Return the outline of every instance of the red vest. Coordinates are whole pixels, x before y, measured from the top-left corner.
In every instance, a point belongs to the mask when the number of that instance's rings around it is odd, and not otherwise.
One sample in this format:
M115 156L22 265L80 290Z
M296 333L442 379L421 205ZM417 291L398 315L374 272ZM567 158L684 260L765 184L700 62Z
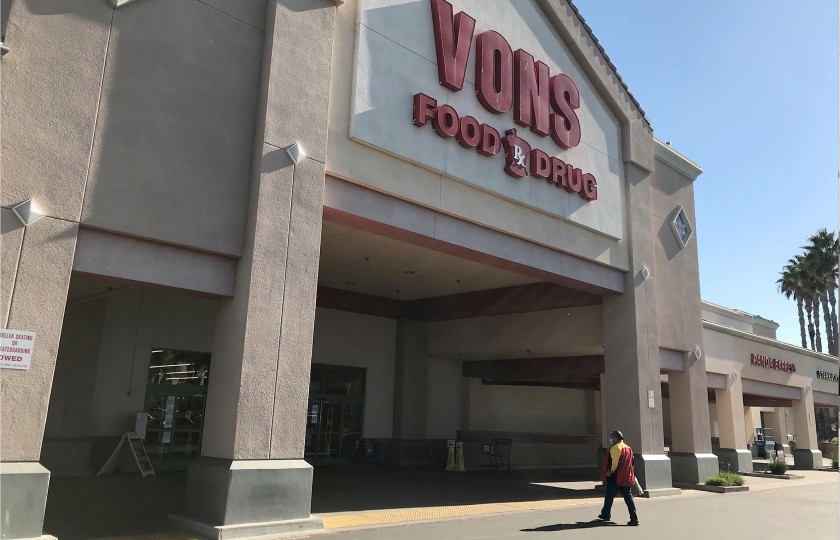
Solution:
M621 450L618 466L614 474L618 486L633 486L635 477L633 463L633 454L632 449L628 446L624 446ZM610 466L610 453L608 449L605 457L600 476L601 482L606 481L606 474Z

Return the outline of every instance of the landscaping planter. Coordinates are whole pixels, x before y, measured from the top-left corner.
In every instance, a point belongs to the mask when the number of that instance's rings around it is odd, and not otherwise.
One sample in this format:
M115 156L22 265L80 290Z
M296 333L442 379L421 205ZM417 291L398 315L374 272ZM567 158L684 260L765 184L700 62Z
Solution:
M805 476L791 474L777 475L768 473L754 472L743 472L738 474L742 476L755 477L763 478L786 479L784 480L793 479L803 479Z
M684 489L690 489L724 494L729 493L745 492L750 490L748 486L717 486L701 484L687 484L675 483L673 487L678 487ZM738 473L743 476L743 473Z

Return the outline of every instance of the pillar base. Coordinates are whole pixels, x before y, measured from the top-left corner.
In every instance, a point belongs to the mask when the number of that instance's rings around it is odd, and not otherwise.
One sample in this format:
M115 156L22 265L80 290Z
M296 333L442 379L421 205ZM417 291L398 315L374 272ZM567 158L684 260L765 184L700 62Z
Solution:
M0 533L3 539L25 539L38 538L51 539L51 536L42 536L44 518L50 475L50 471L36 462L2 462L0 466L0 506L3 510L3 518L0 524Z
M188 474L184 515L170 515L170 523L179 528L211 538L240 538L271 535L323 528L323 520L310 516L313 469L305 460L229 460L204 457L191 464Z
M654 497L680 494L681 490L673 487L670 461L667 456L659 454L635 454L634 469L641 485L645 492L645 496L650 497Z
M719 460L719 467L721 471L740 472L753 472L753 468L752 455L750 451L746 449L740 449L720 448L715 453Z
M797 449L793 451L794 463L793 469L806 470L808 469L823 468L823 461L822 454L819 450L803 449Z
M685 484L700 484L705 482L705 479L719 473L719 461L717 456L711 453L694 453L672 452L670 453L672 475L674 482Z

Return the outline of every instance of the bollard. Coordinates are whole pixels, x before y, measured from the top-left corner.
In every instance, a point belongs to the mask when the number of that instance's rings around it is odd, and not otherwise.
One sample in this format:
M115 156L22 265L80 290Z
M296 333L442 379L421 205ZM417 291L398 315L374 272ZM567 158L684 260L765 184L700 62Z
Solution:
M447 440L448 453L447 460L446 471L454 471L456 466L455 461L455 440Z
M465 472L465 468L463 446L463 442L459 441L456 444L456 471L461 472Z

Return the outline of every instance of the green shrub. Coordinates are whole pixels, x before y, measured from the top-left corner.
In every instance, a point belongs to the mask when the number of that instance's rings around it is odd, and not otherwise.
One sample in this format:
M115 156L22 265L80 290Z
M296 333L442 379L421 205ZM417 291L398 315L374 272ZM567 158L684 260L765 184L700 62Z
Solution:
M832 456L832 457L831 467L834 469L838 469L838 454L836 453L835 452Z
M742 486L744 482L743 477L735 473L729 472L720 472L719 474L708 477L705 481L705 485L716 486Z
M771 474L778 475L784 475L788 469L788 465L784 459L779 459L778 455L770 459L768 469Z
M796 449L796 442L795 440L791 440L790 439L789 444L791 448L791 452L792 451Z
M829 442L834 445L837 445L838 443L838 437L834 436Z

